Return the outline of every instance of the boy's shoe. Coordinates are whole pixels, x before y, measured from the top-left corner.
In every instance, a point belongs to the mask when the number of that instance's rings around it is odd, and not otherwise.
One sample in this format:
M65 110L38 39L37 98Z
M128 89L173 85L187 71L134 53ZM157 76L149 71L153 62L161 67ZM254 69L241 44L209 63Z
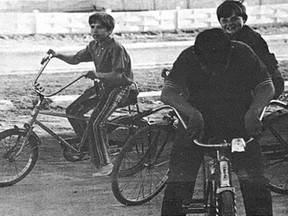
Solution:
M76 144L80 142L79 138L77 137L68 137L70 138L66 138L65 141L66 141L70 144Z
M80 144L80 139L77 137L73 137L69 138L66 138L65 141L67 141L69 144L78 149L78 148ZM86 143L82 146L81 151L84 153L89 153L89 143Z
M112 172L113 168L113 164L111 163L109 164L104 166L99 169L98 172L92 174L93 177L103 177L110 176Z

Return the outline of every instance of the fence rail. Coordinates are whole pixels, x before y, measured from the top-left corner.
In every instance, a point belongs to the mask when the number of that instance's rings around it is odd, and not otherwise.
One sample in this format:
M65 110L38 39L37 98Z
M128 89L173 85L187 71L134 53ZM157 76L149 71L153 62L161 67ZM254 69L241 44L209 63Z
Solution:
M196 9L183 9L177 8L173 10L145 11L137 12L114 12L108 11L116 19L116 24L114 32L118 33L125 32L136 32L161 31L193 30L193 29L214 27L219 26L216 15L216 8ZM34 11L33 13L0 13L0 35L35 34L84 34L89 33L88 17L92 13L42 13L38 11ZM247 9L248 19L247 24L251 25L288 23L288 4L270 4L272 5L250 6Z

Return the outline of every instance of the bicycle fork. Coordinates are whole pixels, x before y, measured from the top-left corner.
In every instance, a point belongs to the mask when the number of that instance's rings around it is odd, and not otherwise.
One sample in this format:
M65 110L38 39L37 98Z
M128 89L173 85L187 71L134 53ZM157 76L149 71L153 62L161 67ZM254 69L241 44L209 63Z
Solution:
M217 150L217 158L215 166L217 170L218 169L216 172L215 167L213 171L213 165L212 168L211 172L215 171L217 175L215 175L216 181L216 207L216 211L219 215L218 208L218 198L220 194L226 191L227 191L231 192L234 198L233 201L235 216L237 211L236 207L235 198L235 187L233 187L232 180L231 162L230 161L225 154L225 152L221 150Z
M31 114L31 118L32 117L28 122L24 124L24 128L26 133L25 137L19 149L13 157L16 158L22 151L25 146L29 141L29 138L33 132L34 126L34 124L39 113L40 112L42 100L38 100L40 101L35 106ZM16 125L15 128L18 128Z
M226 191L228 190L234 193L235 193L235 189L232 185L232 179L231 164L228 158L222 152L218 151L217 152L217 160L219 172L218 180L218 187L216 193L218 194L222 192L222 191Z

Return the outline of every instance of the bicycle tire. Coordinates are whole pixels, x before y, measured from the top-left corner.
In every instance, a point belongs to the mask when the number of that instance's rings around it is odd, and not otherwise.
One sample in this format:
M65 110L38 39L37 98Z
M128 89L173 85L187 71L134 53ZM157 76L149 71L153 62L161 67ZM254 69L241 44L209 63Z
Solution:
M264 159L265 168L265 175L269 181L269 187L273 192L281 194L288 194L288 112L285 110L279 110L275 112L268 116L266 120L264 118L265 128L265 132L259 141L261 145L262 154Z
M218 196L217 199L218 203L217 207L219 214L219 216L235 216L236 214L235 197L233 192L228 190L226 191L224 191L217 195Z
M25 178L33 168L36 162L38 157L38 153L39 149L38 148L39 139L33 132L29 139L28 144L26 144L20 153L16 158L12 156L20 149L21 144L24 139L26 135L26 131L16 128L12 128L14 129L9 129L4 131L0 133L0 187L4 187L13 185Z
M171 125L158 125L155 124L142 127L132 136L129 139L122 149L115 161L111 181L113 194L118 201L123 204L128 206L139 205L146 203L158 194L165 187L167 178L172 142L174 135L174 131Z
M208 183L206 192L207 196L205 205L206 209L206 215L209 216L214 216L218 215L215 213L217 212L216 209L217 208L216 203L216 185L214 180L209 180Z

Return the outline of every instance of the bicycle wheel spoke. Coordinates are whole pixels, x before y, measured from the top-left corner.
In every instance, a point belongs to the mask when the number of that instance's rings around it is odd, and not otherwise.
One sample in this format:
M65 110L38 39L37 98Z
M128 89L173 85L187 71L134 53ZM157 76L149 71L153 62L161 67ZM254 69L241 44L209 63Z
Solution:
M38 156L38 145L36 141L33 137L29 137L24 146L22 146L25 139L25 132L17 129L10 129L0 133L0 161L1 165L0 172L0 187L10 186L18 182L26 176L31 170L35 164Z
M286 110L281 110L273 113L267 118L266 123L266 130L259 142L261 146L266 167L266 171L265 176L270 180L270 186L271 190L277 193L284 194L288 194L288 114Z

